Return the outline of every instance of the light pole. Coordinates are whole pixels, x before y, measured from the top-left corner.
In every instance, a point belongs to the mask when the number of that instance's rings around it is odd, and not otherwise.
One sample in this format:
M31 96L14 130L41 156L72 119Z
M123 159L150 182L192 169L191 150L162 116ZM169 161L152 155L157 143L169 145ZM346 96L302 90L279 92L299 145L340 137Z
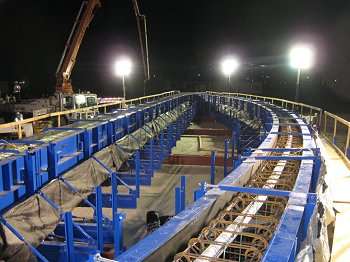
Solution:
M290 63L293 68L297 68L297 76L296 87L295 98L295 102L299 102L300 81L301 69L310 69L313 63L313 53L310 47L309 47L305 45L297 45L291 50L290 55Z
M239 65L237 60L230 58L223 60L222 64L221 65L223 74L227 76L228 78L228 83L229 91L232 91L230 90L231 74L237 69Z
M123 89L123 95L125 101L126 99L126 92L125 81L125 77L129 75L131 72L131 64L130 60L124 59L116 62L116 74L121 77L122 77Z

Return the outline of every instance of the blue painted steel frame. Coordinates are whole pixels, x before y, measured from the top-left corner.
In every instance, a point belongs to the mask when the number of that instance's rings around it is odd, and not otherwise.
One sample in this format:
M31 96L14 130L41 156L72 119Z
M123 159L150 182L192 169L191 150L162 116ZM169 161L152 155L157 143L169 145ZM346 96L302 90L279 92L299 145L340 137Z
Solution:
M273 157L253 156L256 161L261 161L265 159L290 160L292 159L301 161L300 171L293 192L288 192L277 190L272 190L238 187L230 187L231 190L255 193L259 193L288 196L289 200L285 211L280 221L279 225L269 246L264 255L264 261L292 261L295 257L298 247L305 236L308 222L316 203L316 195L308 193L314 188L318 177L319 167L319 155L310 135L310 131L307 125L303 124L303 120L292 114L292 118L298 121L297 125L301 127L302 131L299 135L303 137L304 143L304 149L297 150L302 151L302 156L296 156L287 158L283 157ZM192 220L197 218L203 210L210 208L213 202L216 198L211 197L218 194L216 189L210 190L204 198L205 184L202 184L201 190L196 190L194 195L196 201L187 209L177 215L161 228L133 247L129 250L117 258L123 261L140 261L152 254L181 230L187 225L193 223ZM272 149L266 149L266 144L270 142L272 137L276 137L279 134L278 129L279 124L276 115L273 116L261 103L259 114L264 120L264 124L267 130L272 132L268 135L264 137L264 141L260 147L265 151L272 151ZM250 166L244 162L234 171L218 184L223 189L229 189L226 185L234 181L238 181L243 168ZM215 111L215 107L217 102L217 96L204 95L211 102L210 111ZM177 190L177 199L181 198L181 192L179 187ZM178 199L176 206L178 211L180 211L181 204ZM301 229L302 233L302 237L298 240L298 233ZM235 99L235 105L238 106L238 101ZM242 105L244 106L243 99L240 99ZM254 110L256 115L258 110ZM284 109L282 113L287 113ZM296 151L297 149L293 149L290 151ZM301 221L305 221L304 225Z

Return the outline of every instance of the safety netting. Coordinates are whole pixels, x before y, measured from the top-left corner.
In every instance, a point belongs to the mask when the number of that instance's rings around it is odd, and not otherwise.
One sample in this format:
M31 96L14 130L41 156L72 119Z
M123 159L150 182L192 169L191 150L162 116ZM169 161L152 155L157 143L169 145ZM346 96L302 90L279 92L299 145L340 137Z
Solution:
M88 196L92 193L95 187L100 185L111 176L109 170L115 172L137 151L143 148L151 139L159 137L159 134L180 117L182 114L191 109L190 102L185 102L174 109L161 115L143 126L93 155L94 156L71 169L58 178L53 180L42 188L40 192L20 203L1 216L22 236L28 244L37 247L48 235L54 231L60 220L60 213L72 211L76 207ZM0 259L14 259L11 261L26 261L32 255L27 246L10 231L4 226L5 242L0 235L0 251L3 246L7 247L0 254ZM8 245L3 245L6 241ZM103 165L98 162L99 160Z

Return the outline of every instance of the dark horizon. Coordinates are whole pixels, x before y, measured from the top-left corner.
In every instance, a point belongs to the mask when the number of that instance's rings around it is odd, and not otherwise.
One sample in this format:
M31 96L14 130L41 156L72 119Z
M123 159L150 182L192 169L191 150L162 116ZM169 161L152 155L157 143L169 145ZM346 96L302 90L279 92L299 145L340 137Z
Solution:
M225 78L220 71L219 64L224 56L233 54L239 57L242 65L236 76L237 82L250 81L253 74L256 81L265 81L263 94L293 99L296 71L288 66L288 52L294 43L307 42L315 46L316 52L316 66L310 70L302 73L302 87L301 100L318 104L324 102L333 103L337 97L341 97L347 104L350 100L349 86L350 82L350 56L346 48L349 41L348 29L350 25L350 3L346 1L272 1L268 3L257 1L236 4L234 1L223 0L218 4L211 1L145 1L139 0L138 3L142 14L147 15L150 58L150 68L152 80L148 85L148 93L156 93L174 89L183 88L183 81L222 81L224 90ZM26 93L33 95L51 94L54 90L56 68L75 17L82 0L39 0L34 2L27 0L1 0L0 5L1 46L0 81L26 80L29 84ZM133 62L133 73L127 80L127 93L129 98L143 95L143 71L136 23L131 1L111 0L102 0L102 6L97 12L84 37L71 78L75 92L79 90L88 90L102 96L121 96L122 92L121 80L113 74L113 64L116 58L123 55L129 56Z

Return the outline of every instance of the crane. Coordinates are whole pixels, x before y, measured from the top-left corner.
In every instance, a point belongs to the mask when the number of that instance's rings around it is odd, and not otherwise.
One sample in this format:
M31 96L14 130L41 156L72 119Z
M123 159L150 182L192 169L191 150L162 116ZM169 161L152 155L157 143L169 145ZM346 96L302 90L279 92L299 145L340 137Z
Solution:
M56 92L60 92L64 94L69 94L73 93L73 90L70 77L73 68L75 63L78 52L84 36L85 32L88 27L94 16L95 10L101 6L100 0L91 0L87 1L84 1L81 6L72 29L64 49L63 53L56 71Z
M145 96L145 92L146 82L150 79L149 64L148 46L147 31L147 27L146 16L141 14L138 5L137 0L132 0L132 2L136 18L138 28L140 44L141 48L141 52L144 70L145 79L144 82L144 94ZM142 22L142 26L141 28L141 24Z

